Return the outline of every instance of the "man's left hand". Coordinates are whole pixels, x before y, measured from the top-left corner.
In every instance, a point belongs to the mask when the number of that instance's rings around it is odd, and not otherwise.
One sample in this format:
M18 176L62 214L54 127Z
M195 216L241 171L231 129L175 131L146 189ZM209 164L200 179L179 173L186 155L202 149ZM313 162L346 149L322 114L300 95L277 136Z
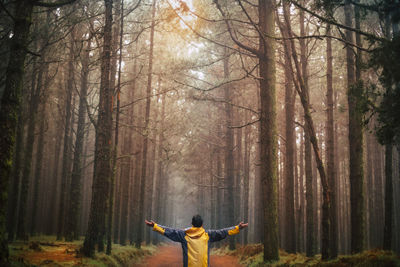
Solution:
M241 229L248 227L248 223L240 222L238 226L240 230Z

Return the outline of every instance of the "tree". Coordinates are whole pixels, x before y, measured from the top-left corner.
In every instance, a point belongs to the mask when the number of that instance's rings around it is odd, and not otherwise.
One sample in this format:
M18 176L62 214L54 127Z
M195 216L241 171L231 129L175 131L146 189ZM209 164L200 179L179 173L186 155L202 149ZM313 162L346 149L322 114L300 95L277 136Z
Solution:
M295 141L293 120L295 113L294 107L295 103L295 97L290 69L289 67L290 61L290 57L286 56L285 59L285 107L286 105L285 114L285 140L285 178L284 188L285 194L285 221L284 219L285 227L284 226L286 239L285 242L286 248L289 253L296 253L296 243L295 220L294 193L294 147ZM283 8L288 9L289 7L288 2L284 2Z
M89 60L90 44L91 40L89 39L83 52L81 63L82 67L81 72L81 86L79 94L79 100L78 119L75 143L74 157L71 178L70 193L69 191L70 199L67 209L66 226L65 235L66 241L71 241L79 239L79 231L78 224L81 208L82 173L83 164L83 148L85 131L86 111L87 111L86 106L88 85L89 67Z
M358 253L362 251L364 247L365 208L364 207L364 191L363 186L364 182L363 165L363 137L362 112L360 109L360 103L362 95L362 85L356 82L354 63L355 64L353 48L348 45L346 49L347 75L348 99L349 125L349 132L350 168L351 206L351 253ZM352 25L352 10L351 1L347 0L345 2L345 20L346 26L351 27ZM353 32L349 30L346 30L346 41L352 45L354 43Z
M228 223L234 221L234 209L235 211L234 202L234 161L233 151L234 147L233 140L234 136L233 129L231 128L233 120L233 114L231 102L232 102L231 91L232 88L227 85L224 88L224 97L226 102L225 107L225 119L226 123L225 134L225 150L224 157L225 155L224 172L224 177L227 189L225 191L226 195L224 199L225 204L224 209L225 214L224 217ZM229 77L229 54L226 48L223 61L224 77L226 79L230 78ZM231 238L229 241L229 249L235 249L235 238Z
M330 258L336 258L338 253L337 236L337 209L336 198L337 192L336 179L335 153L334 148L335 148L334 127L334 110L333 93L332 76L333 72L332 55L332 48L331 44L332 40L329 37L331 33L331 29L330 25L327 25L327 29L326 31L328 38L326 38L327 46L326 50L327 64L327 124L326 128L327 144L326 152L327 172L327 176L331 190L331 211L330 213L331 217L330 221L331 225L330 242Z
M5 224L5 218L8 196L7 198L8 187L8 183L11 171L13 150L15 141L16 128L21 101L22 80L24 73L24 63L27 52L27 47L32 14L34 4L39 5L49 5L55 7L70 3L74 1L68 0L50 3L42 2L34 2L26 0L15 1L15 9L19 11L14 14L14 20L13 35L10 42L9 60L6 72L5 87L1 100L0 113L0 131L2 134L0 140L0 153L1 157L0 162L0 237L0 265L8 265L8 247L5 233L6 229Z
M69 57L67 75L66 95L65 112L66 115L64 128L63 149L62 166L60 195L59 199L58 220L57 240L61 240L64 235L65 227L65 218L67 198L67 186L69 182L70 173L71 165L71 151L72 149L71 144L72 140L70 135L71 127L72 107L72 103L73 87L75 82L74 71L75 49L75 31L74 27L71 32L70 38Z
M141 170L140 181L140 187L139 200L138 213L139 225L136 225L136 240L135 244L137 248L141 248L142 237L141 233L143 229L144 215L144 211L145 187L147 176L146 177L147 165L147 155L148 145L149 131L148 127L149 127L150 112L151 96L152 82L153 60L154 37L155 23L156 0L153 0L152 7L152 16L150 36L150 47L148 69L148 75L146 91L146 100L145 119L145 123L144 128L146 132L144 138L142 154Z
M104 250L104 238L106 227L106 217L108 209L110 191L110 178L112 174L111 163L111 147L112 125L112 97L113 91L110 85L110 70L112 31L112 0L105 0L105 20L103 42L103 49L101 59L100 103L99 104L98 117L96 127L95 159L94 168L91 205L87 232L83 246L83 253L87 256L93 256L96 243L99 251ZM108 216L112 216L110 213Z
M277 203L277 161L276 154L277 150L276 129L276 115L275 74L275 41L271 38L260 36L260 43L259 52L263 55L259 57L260 71L261 80L260 81L260 101L261 105L260 118L260 154L261 166L260 171L264 210L264 261L279 260L278 247ZM275 14L276 3L272 0L260 0L258 9L259 11L259 19L260 31L268 36L274 36Z

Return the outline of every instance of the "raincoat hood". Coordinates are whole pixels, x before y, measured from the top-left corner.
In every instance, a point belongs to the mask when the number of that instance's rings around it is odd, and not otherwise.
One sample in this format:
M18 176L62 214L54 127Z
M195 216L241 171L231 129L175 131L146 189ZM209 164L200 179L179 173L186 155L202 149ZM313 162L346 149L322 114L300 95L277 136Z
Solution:
M190 237L190 238L194 238L195 239L200 238L203 234L204 236L205 230L203 227L192 227L186 230L185 231L186 235Z

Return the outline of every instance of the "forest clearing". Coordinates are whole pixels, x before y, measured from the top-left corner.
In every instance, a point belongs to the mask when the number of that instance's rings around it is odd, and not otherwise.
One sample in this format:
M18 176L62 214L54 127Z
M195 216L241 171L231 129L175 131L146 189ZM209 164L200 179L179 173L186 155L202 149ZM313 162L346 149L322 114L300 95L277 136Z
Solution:
M0 0L0 266L226 266L400 266L400 0Z

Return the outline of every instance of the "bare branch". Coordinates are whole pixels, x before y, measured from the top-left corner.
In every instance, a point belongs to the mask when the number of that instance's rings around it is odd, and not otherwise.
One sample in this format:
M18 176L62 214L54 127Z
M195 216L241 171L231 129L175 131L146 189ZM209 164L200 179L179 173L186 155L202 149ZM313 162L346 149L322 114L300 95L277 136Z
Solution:
M75 2L77 0L59 0L61 1L53 2L44 2L36 1L34 2L34 6L38 6L52 8L60 7L66 5L70 4Z

